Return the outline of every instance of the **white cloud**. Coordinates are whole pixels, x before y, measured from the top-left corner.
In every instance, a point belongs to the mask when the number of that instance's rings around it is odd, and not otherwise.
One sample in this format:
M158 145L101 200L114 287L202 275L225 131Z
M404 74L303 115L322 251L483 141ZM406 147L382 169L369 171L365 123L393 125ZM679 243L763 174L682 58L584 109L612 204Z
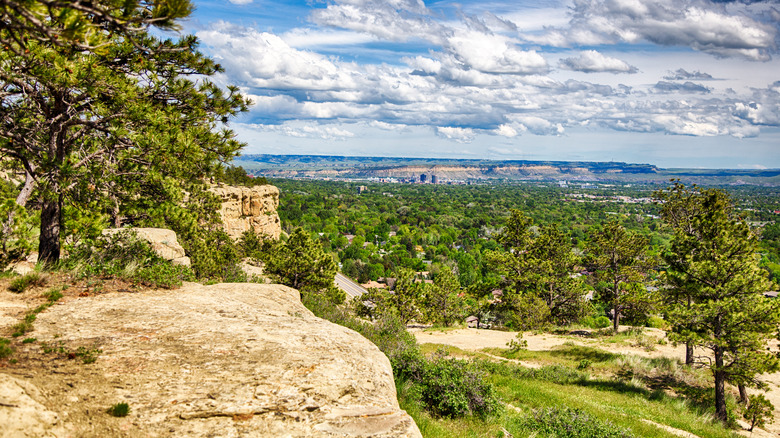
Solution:
M503 124L493 131L495 134L501 136L509 138L515 137L519 135L518 130L507 124Z
M330 29L323 30L307 28L295 28L285 33L280 36L283 41L290 46L299 49L305 48L308 49L318 48L326 46L335 46L352 45L368 43L377 39L367 34L347 31L337 31Z
M469 128L451 127L436 127L436 134L441 137L461 143L470 143L475 139L476 135L473 129Z
M559 65L562 68L575 71L579 71L587 73L601 72L624 73L636 73L638 69L619 59L612 57L606 56L594 50L588 50L581 53L581 55L575 58L566 58L560 60Z
M777 28L771 24L761 21L761 15L756 13L749 17L752 10L750 5L740 5L741 10L731 11L721 4L698 0L575 0L568 26L552 29L541 35L527 35L528 40L561 46L621 43L635 43L646 41L665 46L685 46L720 57L741 57L756 61L767 61L776 49Z
M440 42L441 28L439 24L427 17L428 10L421 1L411 0L407 1L401 0L388 1L384 0L342 0L329 4L326 8L313 11L310 18L314 23L324 26L338 27L366 33L382 39L394 41L407 41L413 38L418 38L434 42Z
M253 0L229 0L230 3L238 5L244 5L249 4L253 2Z
M680 68L673 72L671 70L663 79L670 80L687 80L691 79L698 80L710 80L714 79L712 75L698 71L689 72L682 68Z
M528 74L545 73L549 70L546 60L534 50L527 51L519 49L513 40L503 36L468 30L457 32L447 40L447 48L459 61L471 68L487 73Z

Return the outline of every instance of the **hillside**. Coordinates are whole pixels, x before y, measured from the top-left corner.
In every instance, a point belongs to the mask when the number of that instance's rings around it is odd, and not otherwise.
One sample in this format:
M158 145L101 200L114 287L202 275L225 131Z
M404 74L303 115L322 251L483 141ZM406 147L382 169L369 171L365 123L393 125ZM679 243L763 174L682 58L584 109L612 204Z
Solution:
M618 162L556 161L535 161L513 160L503 161L456 159L380 157L361 157L306 155L247 155L237 159L238 163L248 171L256 175L272 178L357 179L395 179L420 181L421 175L426 175L426 181L430 182L434 174L439 182L520 181L527 180L550 181L664 183L673 178L679 178L685 182L712 185L739 184L780 185L780 169L760 170L736 169L663 169L650 164L637 164Z

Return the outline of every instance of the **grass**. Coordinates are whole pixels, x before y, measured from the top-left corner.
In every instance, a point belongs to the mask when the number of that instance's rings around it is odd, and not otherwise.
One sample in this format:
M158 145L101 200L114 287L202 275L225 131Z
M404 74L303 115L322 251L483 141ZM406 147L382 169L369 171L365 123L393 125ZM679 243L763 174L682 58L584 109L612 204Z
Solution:
M34 328L33 323L36 319L38 314L42 312L52 305L57 301L63 297L62 291L68 286L61 286L52 288L41 296L47 300L47 301L27 313L22 321L12 326L12 337L19 337L33 330Z
M11 281L8 287L9 290L16 293L21 293L32 287L39 287L44 286L47 282L47 277L43 274L33 271Z
M430 327L423 329L423 332L441 332L441 333L458 330L463 329L466 327L463 325L441 326L443 325L435 325Z
M14 351L12 347L10 345L11 341L7 339L3 338L0 338L0 359L6 358L12 355Z
M669 358L648 358L616 354L593 347L566 344L549 351L510 351L506 349L486 349L481 352L465 351L456 347L422 343L421 350L426 356L445 351L451 356L470 359L478 362L503 403L512 406L484 421L475 418L437 419L424 412L416 402L414 393L399 383L398 388L399 403L416 421L424 437L504 437L504 430L516 437L550 437L558 435L534 423L533 418L549 419L551 414L562 425L570 418L591 420L582 422L579 434L558 436L619 436L625 430L628 436L643 437L676 437L652 422L689 432L703 438L735 437L735 433L724 427L712 416L709 401L709 375L701 370L692 370ZM491 355L541 364L541 368L531 369L509 362L496 362ZM667 395L669 389L680 396Z

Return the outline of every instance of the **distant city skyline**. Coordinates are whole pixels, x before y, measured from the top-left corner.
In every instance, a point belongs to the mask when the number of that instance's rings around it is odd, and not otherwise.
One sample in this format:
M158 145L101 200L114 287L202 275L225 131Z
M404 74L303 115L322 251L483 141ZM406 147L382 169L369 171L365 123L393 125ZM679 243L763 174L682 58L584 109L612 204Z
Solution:
M653 164L662 167L717 168L780 168L780 62L776 59L780 37L780 8L776 2L683 0L464 1L376 0L308 0L276 2L265 0L194 0L197 9L182 31L198 35L202 50L226 68L218 82L238 85L255 105L229 125L247 145L244 154L288 154L594 161L616 161Z

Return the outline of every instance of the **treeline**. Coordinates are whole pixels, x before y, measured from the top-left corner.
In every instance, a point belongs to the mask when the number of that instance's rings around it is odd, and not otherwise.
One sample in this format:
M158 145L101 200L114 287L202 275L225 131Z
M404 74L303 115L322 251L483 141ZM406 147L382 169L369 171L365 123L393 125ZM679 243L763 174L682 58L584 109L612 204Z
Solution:
M688 188L676 182L669 188L641 194L652 199L653 203L577 203L564 200L565 194L550 188L478 188L402 187L396 191L374 195L375 209L366 206L366 191L359 195L340 192L336 184L308 183L308 192L299 187L291 196L301 199L291 211L281 210L289 226L308 225L323 246L341 261L344 272L363 280L385 275L387 289L374 289L355 304L357 314L377 320L389 312L405 324L414 321L450 325L471 314L478 325L501 326L522 330L581 324L599 326L608 314L616 332L621 322L637 325L657 325L667 329L671 340L686 344L686 364L696 363L695 349L707 349L714 360L705 364L712 370L717 417L727 420L725 382L738 386L746 404L745 386L764 387L756 376L778 369L778 357L765 349L766 342L778 333L780 302L763 296L777 286L768 281L772 272L759 264L759 251L768 249L763 258L774 257L775 225L753 228L746 219L750 210L736 208L726 192L718 189ZM521 208L506 208L513 201ZM762 243L758 233L768 237ZM578 239L575 229L584 232Z

